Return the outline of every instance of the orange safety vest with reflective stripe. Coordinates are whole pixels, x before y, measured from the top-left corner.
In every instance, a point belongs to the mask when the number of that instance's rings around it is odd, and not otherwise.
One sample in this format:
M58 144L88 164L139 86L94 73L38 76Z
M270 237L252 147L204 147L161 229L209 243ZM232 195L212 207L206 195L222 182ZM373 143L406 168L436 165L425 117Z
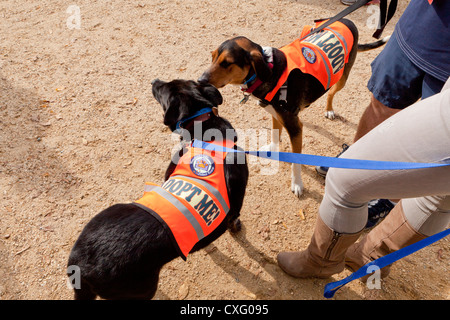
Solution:
M225 152L211 151L187 146L188 150L179 160L175 169L166 182L161 186L150 183L146 183L143 197L135 202L144 208L149 208L151 214L169 228L179 252L184 260L197 242L207 236L220 225L225 218L230 206L225 178L223 165L226 154ZM226 141L222 142L208 142L228 148L234 148L234 142Z
M307 36L311 31L312 26L305 26L299 39L297 39L290 44L279 49L286 55L287 66L274 89L266 95L265 99L270 102L277 92L286 81L291 71L298 68L304 73L310 74L319 80L326 90L332 86L342 77L344 64L348 62L349 53L353 45L353 35L346 25L340 22L336 22L316 33L309 36ZM326 20L316 24L316 28L327 21Z

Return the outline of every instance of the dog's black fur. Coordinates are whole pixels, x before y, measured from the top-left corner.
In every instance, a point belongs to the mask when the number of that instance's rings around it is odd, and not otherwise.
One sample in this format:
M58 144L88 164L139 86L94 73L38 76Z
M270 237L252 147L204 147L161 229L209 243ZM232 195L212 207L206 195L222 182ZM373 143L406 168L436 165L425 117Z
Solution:
M143 209L133 204L116 204L104 210L94 217L85 227L73 247L68 260L68 266L79 266L81 281L79 289L74 288L74 298L78 300L85 299L94 299L98 296L104 299L152 299L157 289L160 270L168 262L178 257L178 252L174 246L168 233L159 221ZM223 102L221 95L215 87L186 80L176 80L169 82L154 80L152 90L154 96L164 109L164 124L174 130L177 122L188 117L204 107L216 107ZM230 210L222 223L216 230L196 244L191 253L208 245L229 229L233 232L239 231L240 225L239 216L243 201L248 178L248 166L242 154L228 153L224 162L224 170L230 204ZM207 130L212 128L220 131L226 137L226 130L233 130L231 124L225 119L211 113L211 117L202 123L191 126L183 136L194 136L194 131L198 131L202 134ZM172 160L166 171L165 180L169 177L177 165ZM180 147L179 156L186 151L182 143ZM196 140L203 138L197 135ZM197 125L201 125L201 130L198 129Z

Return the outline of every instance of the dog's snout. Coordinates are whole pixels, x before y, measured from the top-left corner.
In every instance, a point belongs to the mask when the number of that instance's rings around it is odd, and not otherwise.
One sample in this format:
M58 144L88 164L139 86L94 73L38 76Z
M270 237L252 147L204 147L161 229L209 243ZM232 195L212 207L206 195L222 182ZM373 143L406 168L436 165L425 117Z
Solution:
M197 82L202 83L200 84L205 84L209 82L209 74L207 72L203 73L198 79Z

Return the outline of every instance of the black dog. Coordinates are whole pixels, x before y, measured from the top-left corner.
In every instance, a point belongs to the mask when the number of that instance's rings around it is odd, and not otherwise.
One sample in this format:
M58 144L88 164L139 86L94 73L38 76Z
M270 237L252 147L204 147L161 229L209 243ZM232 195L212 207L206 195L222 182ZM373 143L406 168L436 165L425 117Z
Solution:
M156 292L161 268L170 261L180 256L184 258L187 253L180 250L181 246L174 243L175 237L168 224L162 221L160 214L138 202L127 204L116 204L99 213L86 225L71 251L68 266L77 266L80 273L80 288L74 288L76 299L94 299L98 296L105 299L151 299ZM152 90L154 96L164 109L164 124L173 130L180 129L184 136L201 140L205 131L213 129L224 137L234 130L230 123L213 112L208 112L197 115L200 110L209 110L222 103L222 97L218 90L211 85L197 83L193 81L177 80L170 82L154 80ZM233 232L240 231L239 216L243 201L248 178L248 168L244 155L235 153L226 153L222 166L226 192L228 196L229 210L216 229L197 242L189 252L194 252L206 246L219 237L228 229ZM163 192L173 190L175 183L168 187L172 175L177 169L177 164L172 160L167 169L165 176L166 184L158 189ZM197 220L205 219L209 224L216 217L213 210L205 211L206 205L202 202L202 216L197 216ZM182 140L178 157L187 154L187 141ZM219 170L221 164L215 162L215 171ZM215 142L220 142L218 136ZM161 202L156 205L161 207ZM187 228L193 228L190 224Z

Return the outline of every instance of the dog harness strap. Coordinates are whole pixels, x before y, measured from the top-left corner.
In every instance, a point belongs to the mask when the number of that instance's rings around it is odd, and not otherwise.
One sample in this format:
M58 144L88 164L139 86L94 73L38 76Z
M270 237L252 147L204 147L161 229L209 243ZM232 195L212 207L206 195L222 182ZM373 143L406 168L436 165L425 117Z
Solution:
M354 40L351 32L342 22L335 22L328 27L321 31L308 36L312 28L311 26L305 26L299 39L297 39L290 44L279 49L285 54L287 62L287 66L273 90L266 95L265 100L271 101L277 93L281 86L286 82L291 71L295 69L299 69L304 73L310 74L320 81L326 91L342 77L345 64L348 62L350 48L352 48ZM322 20L316 27L327 22Z
M210 234L222 223L230 209L230 206L223 165L226 152L202 150L189 145L186 152L179 160L175 169L169 178L162 186L146 183L143 197L135 202L154 211L158 218L170 231L183 259L188 255L197 242ZM224 142L210 142L224 147L233 148L234 142L226 141Z

